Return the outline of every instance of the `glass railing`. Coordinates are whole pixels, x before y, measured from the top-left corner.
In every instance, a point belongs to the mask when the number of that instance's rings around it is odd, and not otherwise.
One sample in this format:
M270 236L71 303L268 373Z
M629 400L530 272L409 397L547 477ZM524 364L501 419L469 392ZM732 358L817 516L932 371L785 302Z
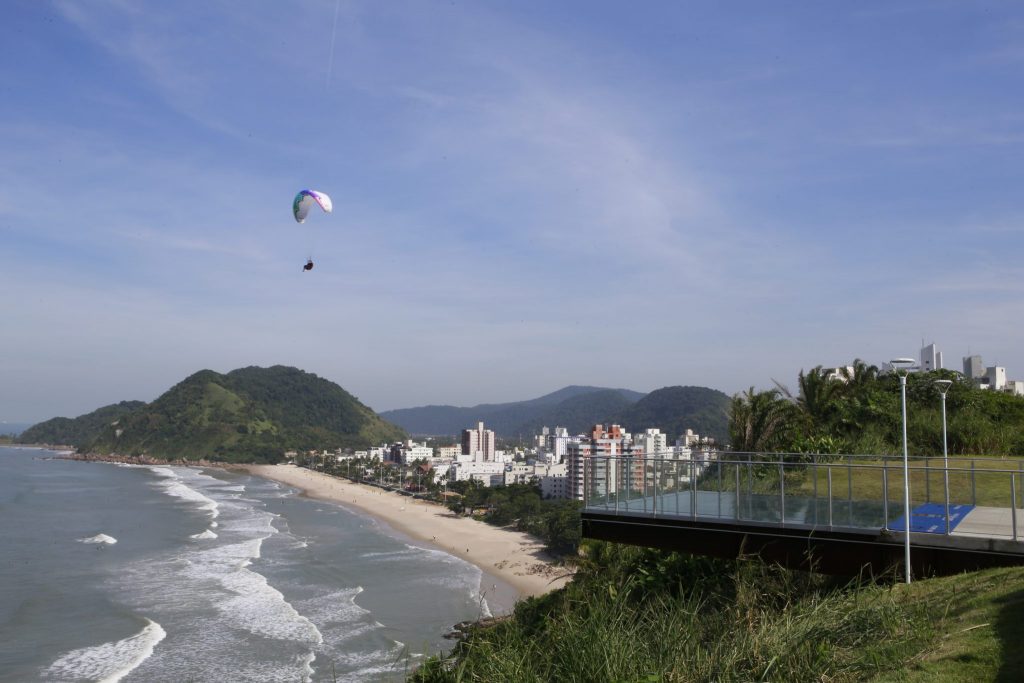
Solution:
M985 458L911 458L908 463L908 487L902 457L887 456L746 453L709 452L694 460L650 457L594 456L584 459L584 508L590 510L631 515L726 520L774 525L898 531L906 530L904 492L909 493L910 531L1022 540L1024 529L1018 530L1019 509L1024 503L1024 460Z

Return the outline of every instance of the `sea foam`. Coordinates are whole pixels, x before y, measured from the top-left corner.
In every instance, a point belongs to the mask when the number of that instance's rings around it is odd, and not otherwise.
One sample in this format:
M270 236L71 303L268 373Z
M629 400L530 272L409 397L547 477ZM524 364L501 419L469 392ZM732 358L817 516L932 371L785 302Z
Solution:
M113 544L117 543L117 539L108 535L102 533L91 537L78 539L78 542L89 544Z
M216 539L218 537L217 534L208 529L203 532L191 535L190 538L198 540L212 539Z
M101 683L115 683L137 667L151 655L156 645L165 638L166 633L160 624L146 618L147 625L139 633L121 640L97 646L77 649L63 655L41 673L45 681L75 681L83 679L97 681Z

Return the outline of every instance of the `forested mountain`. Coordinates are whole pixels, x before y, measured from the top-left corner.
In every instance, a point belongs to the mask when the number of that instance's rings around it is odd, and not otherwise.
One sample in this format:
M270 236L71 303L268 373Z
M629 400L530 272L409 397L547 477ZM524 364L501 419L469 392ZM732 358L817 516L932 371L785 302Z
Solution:
M567 401L584 397L595 393L614 392L620 395L628 405L642 397L642 393L624 389L611 389L588 386L570 386L532 400L497 404L482 404L471 407L461 407L438 405L387 411L381 413L381 417L401 426L412 434L427 435L454 435L482 420L499 436L513 437L526 432L522 431L534 424L550 424L547 415ZM601 403L608 397L598 397L597 402Z
M719 391L702 387L665 387L647 395L623 389L572 386L534 400L515 403L482 405L469 408L457 408L449 406L431 406L386 412L381 414L415 434L457 434L481 420L500 437L512 438L537 434L544 425L549 427L564 426L573 434L585 432L598 423L617 423L632 431L655 427L659 428L673 439L688 428L702 435L724 441L728 432L728 415L729 397Z
M403 430L383 420L349 393L334 383L292 367L276 366L268 368L249 367L222 374L209 370L198 371L149 404L140 404L136 409L106 421L89 441L77 443L81 450L99 454L146 455L159 458L174 458L277 462L287 449L357 447L405 438Z
M730 397L718 390L694 386L671 386L654 391L617 414L614 421L633 433L655 426L667 434L670 444L688 428L703 437L711 437L721 444L726 443L728 436Z
M143 401L123 401L116 404L109 405L75 418L57 417L34 425L19 434L16 440L20 443L39 443L69 445L81 448L96 438L104 428L125 415L146 405Z

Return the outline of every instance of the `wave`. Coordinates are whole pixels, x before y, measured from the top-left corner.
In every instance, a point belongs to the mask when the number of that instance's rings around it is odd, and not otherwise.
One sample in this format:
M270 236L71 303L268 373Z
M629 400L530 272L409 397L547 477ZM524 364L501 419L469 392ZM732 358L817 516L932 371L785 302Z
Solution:
M216 519L219 514L219 505L216 501L186 485L180 476L169 467L157 466L149 466L150 470L164 479L156 483L169 495L196 504L198 508L209 513L212 519Z
M94 536L86 538L77 539L78 542L89 544L113 544L117 543L117 539L105 534L101 533Z
M190 538L198 540L211 539L215 539L218 537L217 534L208 529L203 532L196 534L191 535Z
M77 681L85 679L102 683L115 683L137 667L153 654L155 646L167 636L160 624L146 618L146 625L139 633L118 641L97 646L77 649L63 655L42 672L44 679L52 681Z

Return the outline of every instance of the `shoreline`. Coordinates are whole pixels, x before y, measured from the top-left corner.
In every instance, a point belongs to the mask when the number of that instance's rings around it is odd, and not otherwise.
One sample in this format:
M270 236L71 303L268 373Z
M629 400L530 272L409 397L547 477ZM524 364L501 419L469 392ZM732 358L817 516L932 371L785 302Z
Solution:
M140 456L82 454L64 451L55 453L53 457L78 461L152 465L198 467L243 473L280 483L300 491L300 495L338 505L358 514L364 514L404 540L424 548L446 552L474 565L482 571L479 592L494 616L511 613L519 599L543 594L562 587L571 579L572 569L555 565L540 540L521 531L493 526L471 518L456 515L442 505L291 465L274 465L213 462L205 460L164 460ZM31 445L27 447L50 450L54 447Z
M458 516L440 505L290 465L231 464L225 468L278 482L299 490L308 497L339 505L363 513L423 547L439 549L474 565L482 571L480 593L495 616L510 613L520 598L540 595L564 586L570 579L570 569L555 566L539 540L523 532L492 526L471 518Z

